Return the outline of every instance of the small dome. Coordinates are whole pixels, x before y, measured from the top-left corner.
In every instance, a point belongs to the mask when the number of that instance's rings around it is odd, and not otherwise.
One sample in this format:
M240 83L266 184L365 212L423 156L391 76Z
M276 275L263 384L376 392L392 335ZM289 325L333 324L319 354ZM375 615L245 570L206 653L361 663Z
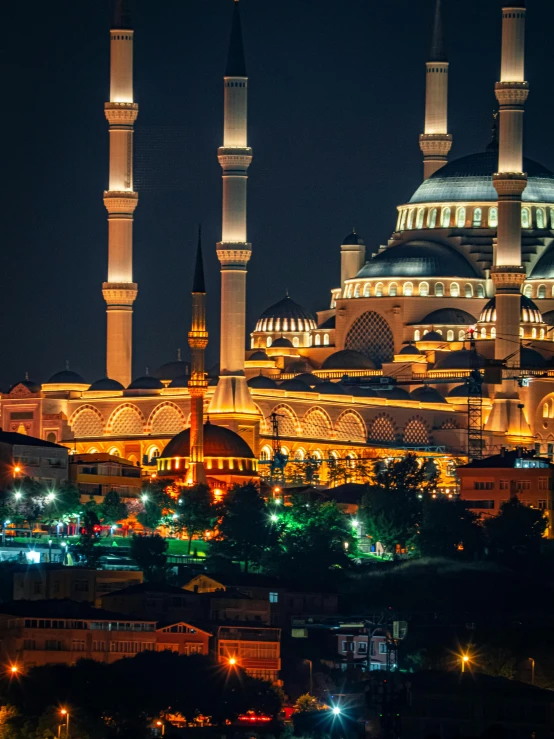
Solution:
M434 311L429 314L419 322L413 322L412 325L433 325L456 326L461 326L472 325L476 323L476 318L464 310L452 308L443 308Z
M469 393L469 385L466 383L456 386L450 390L447 397L452 398L467 398Z
M311 373L312 369L313 369L310 363L306 358L303 357L298 360L292 362L286 365L285 372L290 373L296 374L303 373Z
M77 373L67 369L56 373L47 381L47 384L64 384L68 385L71 384L86 385L88 384L84 378Z
M393 387L391 390L378 391L378 397L390 400L411 400L409 392L403 388L399 387Z
M300 305L294 301L288 296L268 308L261 314L256 324L255 331L260 332L266 332L309 331L317 328L316 322L314 316ZM286 326L284 322L286 319Z
M413 344L409 344L401 349L399 353L401 355L417 355L421 356L422 352L418 350L416 346Z
M534 369L541 369L547 367L547 362L543 356L537 351L528 347L522 347L520 357L520 366L525 368Z
M346 394L344 387L339 383L335 383L328 381L324 381L315 388L316 392L323 394Z
M410 393L411 399L424 403L445 403L446 401L439 391L426 385L417 388Z
M226 457L254 459L256 457L246 442L237 434L229 429L208 422L204 426L204 453L206 457L228 458ZM181 432L169 442L159 458L190 457L190 427Z
M41 388L40 384L30 380L24 379L13 384L9 389L10 394L19 384L25 387L32 393L40 392Z
M190 375L190 363L179 360L174 360L176 361L169 362L163 365L154 371L151 376L156 379L166 381L171 381L181 377L184 375Z
M406 278L437 277L477 278L481 276L465 256L451 247L445 244L428 240L415 240L387 248L368 261L358 274L357 278L377 278L400 277Z
M527 323L543 323L543 318L541 312L535 303L530 299L523 295L520 296L521 304L521 310L520 317L522 322ZM479 323L496 323L496 298L492 298L484 307L480 315Z
M154 377L147 375L148 376L143 376L136 379L128 386L127 390L152 390L163 389L163 385L161 381Z
M123 385L116 381L106 377L98 380L89 387L89 391L120 391L124 390Z
M269 359L267 353L263 350L257 350L249 357L249 361L266 361Z
M448 353L439 360L435 365L435 369L471 369L473 362L473 352L466 349L462 349L460 350ZM483 368L485 363L485 359L481 354L477 354L477 363L479 368Z
M348 388L348 393L355 397L379 397L378 393L373 389L369 387L365 387L357 385L354 385Z
M343 245L365 245L365 243L354 230L354 231L345 237L342 242Z
M324 381L318 376L308 372L303 373L298 375L293 379L303 382L311 387L319 385Z
M421 343L428 342L437 342L444 343L445 341L444 337L436 331L431 331L424 334L421 339Z
M188 383L190 379L190 374L185 374L178 377L171 381L168 387L175 389L181 389L188 388Z
M342 350L332 354L325 359L321 368L324 370L352 370L375 369L375 364L367 357L358 351L352 350Z
M272 348L292 348L293 346L292 342L288 339L284 337L281 337L272 342L271 347Z
M272 379L266 376L260 374L251 378L247 383L250 388L255 389L277 389L277 383Z
M312 388L308 385L295 377L294 379L285 380L279 385L279 389L290 391L303 392L311 392Z

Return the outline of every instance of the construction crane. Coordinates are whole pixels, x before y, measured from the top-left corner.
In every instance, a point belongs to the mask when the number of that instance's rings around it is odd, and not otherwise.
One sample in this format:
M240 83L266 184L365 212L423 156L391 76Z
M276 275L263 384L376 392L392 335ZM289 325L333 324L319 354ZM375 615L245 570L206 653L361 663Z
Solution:
M468 393L468 413L467 436L467 451L469 461L481 459L483 455L483 415L482 411L483 399L483 379L479 365L479 357L476 347L476 333L474 329L470 329L468 333L470 346L470 373L467 379Z
M271 461L271 481L284 479L284 472L288 459L287 455L282 453L279 432L279 420L284 415L273 412L268 417L271 423L272 433L272 441L273 457Z

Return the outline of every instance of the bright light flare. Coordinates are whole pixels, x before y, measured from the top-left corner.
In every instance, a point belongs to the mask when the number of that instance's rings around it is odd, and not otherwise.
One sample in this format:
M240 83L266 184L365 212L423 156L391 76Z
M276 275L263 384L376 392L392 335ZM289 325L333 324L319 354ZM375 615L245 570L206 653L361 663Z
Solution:
M274 523L278 522L279 519L277 515L276 514L272 514L270 517L271 521Z
M19 672L19 668L17 665L14 665L10 666L10 673L12 674L16 674Z
M232 657L228 660L229 665L232 666L236 665L236 658Z
M148 495L144 494L141 496L141 500L144 504L145 503L149 500Z
M22 496L22 493L18 491L14 493L14 497L16 501L20 500Z
M335 705L332 709L332 714L333 712L334 716L337 716L341 714L341 710L340 707L336 706Z

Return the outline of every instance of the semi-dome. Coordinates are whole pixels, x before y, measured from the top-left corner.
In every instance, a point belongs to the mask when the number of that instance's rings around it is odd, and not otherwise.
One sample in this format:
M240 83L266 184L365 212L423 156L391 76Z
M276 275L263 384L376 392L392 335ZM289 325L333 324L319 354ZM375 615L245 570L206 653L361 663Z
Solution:
M445 354L435 365L435 369L470 369L473 367L474 359L474 354L471 350L464 349L463 349ZM477 353L477 365L479 368L483 368L485 363L485 359L481 354Z
M410 200L410 204L417 204L447 202L486 202L497 203L498 195L493 185L492 175L498 170L498 151L494 146L485 151L466 156L448 163L421 184ZM554 203L554 174L537 162L524 158L523 169L528 175L528 184L522 195L523 202Z
M525 368L534 369L541 369L547 367L547 362L543 356L537 351L528 347L522 347L520 353L520 366Z
M261 374L251 378L247 383L250 388L255 389L277 389L277 383L272 379Z
M339 383L334 383L330 381L325 381L317 386L316 391L321 394L346 394L344 387Z
M549 280L554 279L554 249L551 245L542 255L535 265L530 274L529 279L536 280L534 279L540 280L544 279Z
M158 368L152 373L152 377L161 381L172 381L184 375L190 375L191 368L190 367L190 363L178 359L167 363Z
M458 385L451 389L448 393L448 398L467 398L469 393L469 387L468 383L463 383L465 384Z
M317 328L317 324L313 315L293 300L288 296L268 308L261 314L256 324L255 331L260 332L285 331L309 331Z
M124 390L124 386L122 384L115 380L106 377L96 381L89 387L89 391L120 391Z
M164 386L161 381L154 377L149 375L145 375L136 379L128 386L127 390L154 390L163 389Z
M365 245L365 243L358 235L354 229L353 231L344 238L341 245Z
M414 240L385 249L367 262L357 275L358 278L384 278L401 277L405 278L442 277L452 277L472 279L482 277L477 272L475 267L459 252L447 245L438 242L426 240Z
M295 377L294 379L284 380L279 386L280 389L289 391L294 392L311 392L312 388L308 385Z
M324 361L321 367L324 370L371 370L375 369L375 365L373 361L358 351L352 350L341 350L328 356Z
M281 337L272 342L271 347L272 348L292 348L293 346L292 342L288 339L284 337Z
M415 400L422 403L445 403L446 401L439 391L426 385L414 389L410 394L411 399Z
M453 308L441 308L430 313L418 322L413 322L413 325L428 325L457 326L472 325L477 322L476 318L464 310Z
M209 423L204 424L204 457L254 459L255 456L247 443L236 433L224 427ZM187 428L172 439L166 446L159 459L190 457L190 428Z
M75 372L67 369L61 371L54 374L47 382L47 384L82 385L89 385L86 381L82 376Z
M249 357L249 361L267 361L269 358L267 354L264 350L257 350Z
M532 300L523 295L520 296L521 304L521 310L520 317L522 322L527 323L542 323L543 319L542 315L538 307ZM494 296L484 307L480 315L479 323L496 323L496 299Z

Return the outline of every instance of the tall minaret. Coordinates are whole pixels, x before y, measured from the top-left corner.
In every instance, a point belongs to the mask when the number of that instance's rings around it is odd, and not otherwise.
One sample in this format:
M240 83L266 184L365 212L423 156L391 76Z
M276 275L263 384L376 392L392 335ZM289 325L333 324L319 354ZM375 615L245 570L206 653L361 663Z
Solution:
M223 194L222 239L217 245L217 253L221 266L221 321L220 378L210 406L210 414L224 416L234 424L243 416L258 416L244 376L245 345L245 313L247 264L251 255L251 245L247 240L247 171L252 159L252 150L247 143L247 94L248 80L245 62L238 0L235 1L229 49L224 81L224 144L218 151L218 159L223 171Z
M424 134L420 135L420 147L424 156L424 179L428 178L435 172L446 164L448 154L452 146L452 137L448 132L448 87L449 65L445 51L442 16L441 0L436 0L435 14L432 41L430 50L429 59L426 64L426 93L425 126Z
M188 335L188 340L192 353L191 377L188 384L191 401L190 454L190 472L188 480L191 484L206 483L206 477L204 465L204 418L203 405L208 386L206 378L204 357L208 341L208 334L206 328L206 295L201 242L201 229L199 228L196 262L192 291L192 317L191 330Z
M115 0L115 10L111 32L111 61L110 102L105 104L105 114L109 124L110 144L109 189L104 192L104 203L108 213L108 271L107 282L103 283L103 295L107 305L107 376L127 387L132 380L132 307L137 294L137 286L133 281L132 268L133 214L138 201L138 195L133 188L133 126L138 114L138 105L134 103L133 90L133 33L128 0Z

